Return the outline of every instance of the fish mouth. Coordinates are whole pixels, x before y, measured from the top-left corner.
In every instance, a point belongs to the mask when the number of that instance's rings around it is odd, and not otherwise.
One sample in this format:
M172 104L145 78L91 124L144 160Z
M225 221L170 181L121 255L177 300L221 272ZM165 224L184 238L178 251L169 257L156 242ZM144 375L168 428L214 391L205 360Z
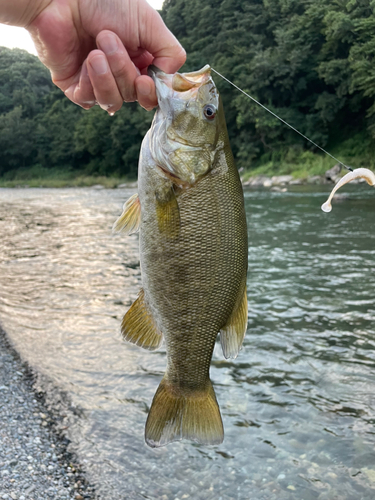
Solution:
M154 65L150 65L148 68L147 73L154 81L158 74L161 75L166 75L161 69Z
M207 82L210 78L210 73L211 69L209 65L207 65L197 71L188 73L180 73L168 74L156 66L154 65L150 65L147 71L148 75L152 78L155 84L158 97L166 97L166 94L171 91L182 93L181 98L186 91L186 98L189 91L193 91L198 90L201 85Z

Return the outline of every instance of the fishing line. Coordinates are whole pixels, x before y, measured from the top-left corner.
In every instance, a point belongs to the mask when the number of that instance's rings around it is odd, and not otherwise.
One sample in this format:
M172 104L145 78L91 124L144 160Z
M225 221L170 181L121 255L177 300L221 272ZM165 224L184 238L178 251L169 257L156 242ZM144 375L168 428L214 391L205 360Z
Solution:
M333 159L340 164L349 171L353 171L353 169L345 164L313 141L306 136L284 120L269 109L239 87L213 68L211 66L211 70L234 87L261 107L290 128L301 136Z

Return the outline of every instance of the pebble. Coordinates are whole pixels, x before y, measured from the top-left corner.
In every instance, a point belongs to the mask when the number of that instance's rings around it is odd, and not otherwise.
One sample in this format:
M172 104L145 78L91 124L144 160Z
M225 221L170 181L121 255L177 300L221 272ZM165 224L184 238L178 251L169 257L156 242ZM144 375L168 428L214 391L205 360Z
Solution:
M96 499L93 489L87 482L78 464L68 468L68 464L76 463L78 459L66 451L67 442L54 431L53 421L59 418L50 414L43 401L43 396L34 391L33 376L26 364L22 363L17 354L9 345L4 332L0 328L0 484L0 500L44 500L48 498L59 500L63 498L73 500L69 493L78 483L80 487L75 489L75 499L80 500Z

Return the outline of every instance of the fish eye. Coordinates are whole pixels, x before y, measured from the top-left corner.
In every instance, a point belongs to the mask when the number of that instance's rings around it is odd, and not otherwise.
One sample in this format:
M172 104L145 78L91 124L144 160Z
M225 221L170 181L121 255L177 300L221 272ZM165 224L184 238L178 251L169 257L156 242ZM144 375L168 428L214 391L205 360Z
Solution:
M205 117L209 120L213 120L215 118L216 114L216 108L212 105L205 105L203 109L203 113Z

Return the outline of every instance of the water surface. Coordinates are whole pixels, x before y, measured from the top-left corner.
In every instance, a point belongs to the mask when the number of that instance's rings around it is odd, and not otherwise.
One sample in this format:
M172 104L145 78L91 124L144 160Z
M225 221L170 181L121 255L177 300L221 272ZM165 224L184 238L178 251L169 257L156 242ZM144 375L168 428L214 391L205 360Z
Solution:
M211 375L223 417L226 438L222 445L209 447L181 441L153 451L144 444L143 435L148 408L165 369L165 350L149 352L123 342L118 334L122 317L140 289L138 236L111 235L111 227L124 202L135 190L47 189L0 189L0 322L22 356L52 384L56 405L64 394L69 403L66 413L67 433L103 499L283 500L375 499L375 304L374 299L375 279L374 190L364 185L349 188L350 198L334 202L332 214L324 214L319 207L326 199L329 188L297 188L292 192L249 191L245 192L249 234L249 272L248 279L249 325L244 347L236 361L224 361L219 344L215 347Z

